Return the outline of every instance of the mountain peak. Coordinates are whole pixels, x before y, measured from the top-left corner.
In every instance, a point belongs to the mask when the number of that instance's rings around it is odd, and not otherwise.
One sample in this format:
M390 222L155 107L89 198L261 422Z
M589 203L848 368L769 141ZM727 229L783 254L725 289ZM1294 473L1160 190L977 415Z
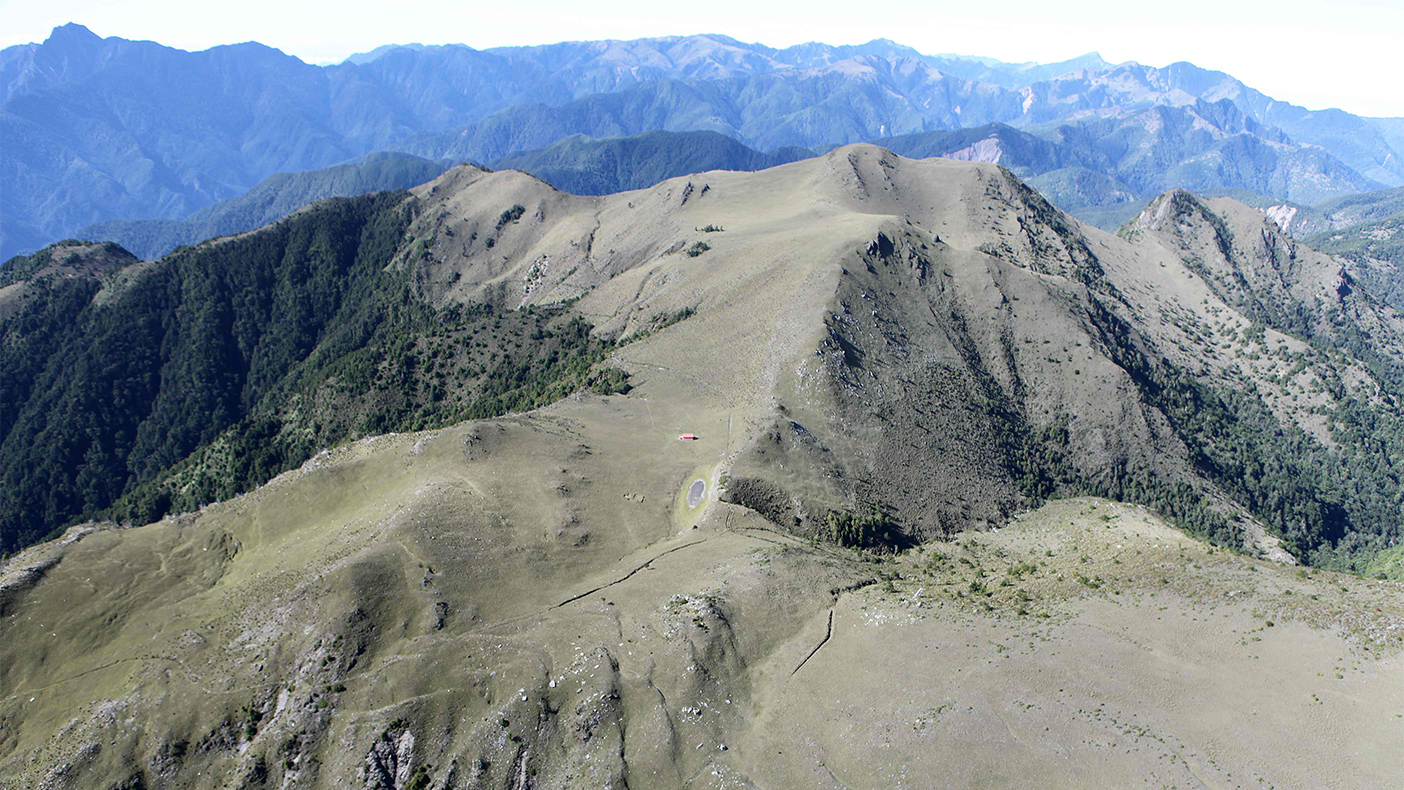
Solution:
M45 44L84 43L99 42L103 39L81 24L71 22L54 28Z
M1174 187L1156 197L1133 219L1131 224L1140 229L1157 232L1190 222L1192 217L1203 218L1210 212L1198 197L1184 188Z
M56 274L67 278L82 277L95 277L137 262L137 258L118 244L111 242L93 242L68 239L53 244L29 256L17 257L7 262L4 270L0 274L0 287L35 279L44 275Z

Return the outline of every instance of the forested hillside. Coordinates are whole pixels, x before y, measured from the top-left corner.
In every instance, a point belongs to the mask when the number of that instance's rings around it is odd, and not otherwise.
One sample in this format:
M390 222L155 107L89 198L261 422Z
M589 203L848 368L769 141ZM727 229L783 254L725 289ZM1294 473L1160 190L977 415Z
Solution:
M356 436L422 428L469 416L485 416L537 406L587 384L603 347L581 322L536 311L497 315L490 306L433 311L414 294L407 228L415 209L414 200L395 192L332 201L253 234L179 251L153 264L139 264L114 246L58 245L7 267L0 312L0 544L7 550L39 540L76 519L105 517L141 523L248 490L327 447ZM53 270L53 259L64 259L70 271L99 256L121 265L90 263L80 276ZM600 386L623 386L616 377Z

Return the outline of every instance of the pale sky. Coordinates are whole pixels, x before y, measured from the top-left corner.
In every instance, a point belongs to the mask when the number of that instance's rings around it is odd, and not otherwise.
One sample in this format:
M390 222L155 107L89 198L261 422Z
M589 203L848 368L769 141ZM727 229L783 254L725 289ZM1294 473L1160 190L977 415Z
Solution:
M190 0L0 0L0 47L43 40L53 27L73 20L101 35L150 40L189 51L253 39L313 63L333 61L388 43L462 43L477 48L577 40L716 32L776 47L811 41L850 45L885 36L923 52L990 56L1009 61L1059 61L1094 50L1111 62L1133 60L1158 67L1180 60L1227 72L1271 96L1314 109L1337 107L1366 116L1404 116L1404 0L1277 0L1268 3L1243 0L959 0L889 0L885 2L740 0L676 3L657 0L492 0L340 0L244 0L238 3Z

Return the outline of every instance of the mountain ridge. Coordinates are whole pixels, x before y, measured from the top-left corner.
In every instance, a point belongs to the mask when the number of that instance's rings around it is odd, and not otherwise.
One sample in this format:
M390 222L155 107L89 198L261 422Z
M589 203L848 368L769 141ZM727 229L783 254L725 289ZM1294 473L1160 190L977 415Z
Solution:
M3 153L16 181L5 190L3 257L107 219L174 219L247 190L275 171L315 169L422 136L438 134L515 107L558 107L590 95L639 89L653 79L695 81L706 94L737 80L780 97L797 89L808 92L809 108L791 120L791 134L816 123L828 131L789 139L739 131L742 142L768 149L799 143L832 145L936 127L977 126L994 120L1020 124L1051 121L1061 112L1105 110L1109 103L1182 103L1175 86L1192 84L1224 94L1261 123L1279 123L1301 142L1322 145L1371 179L1400 183L1375 126L1348 117L1287 110L1225 76L1184 67L1166 71L1121 65L1097 73L1138 73L1139 87L1118 93L1096 79L1055 76L1019 90L940 73L931 56L916 57L902 47L874 41L872 51L807 44L779 69L768 49L729 40L676 39L676 54L648 39L604 45L586 42L497 51L452 47L435 50L396 49L368 63L314 67L260 45L238 45L189 54L150 43L98 38L85 29L65 28L49 43L8 48L0 59L5 88L4 134L15 143ZM88 118L92 109L113 102L154 106L183 133L158 139L105 117ZM661 128L726 131L742 119L707 118L720 94L666 125L568 130L604 137ZM115 78L125 70L140 72L148 63L185 74L181 84ZM499 144L483 160L551 144L561 135ZM857 101L884 116L870 127L832 105ZM833 94L820 83L782 75L817 68L835 85ZM1049 101L1076 86L1090 94L1082 103ZM874 78L906 99L893 104L867 84ZM60 69L36 69L33 64L51 60L74 64ZM75 139L64 130L86 124L84 135ZM187 106L173 101L175 95L201 99ZM75 78L61 84L50 78L55 73ZM229 70L242 70L236 91ZM680 96L692 89L680 85L670 90ZM77 160L83 168L58 167Z
M685 207L694 194L705 196L721 181L745 183L745 178L764 179L767 182L792 178L787 173L811 173L819 204L861 212L929 212L915 196L925 194L921 189L899 200L874 191L890 171L904 167L911 172L970 173L978 176L971 182L984 184L977 188L968 184L961 189L971 193L971 200L993 201L998 206L1000 222L973 227L971 239L960 243L978 249L978 260L1008 261L1021 271L1090 289L1081 298L1096 300L1088 309L1100 322L1077 331L1093 333L1085 341L1111 355L1104 363L1119 376L1131 375L1151 403L1188 387L1194 398L1208 403L1224 401L1214 409L1227 409L1234 398L1247 399L1233 408L1248 409L1262 422L1254 431L1281 430L1264 427L1284 420L1304 447L1318 446L1328 459L1334 433L1348 429L1337 425L1330 416L1336 399L1355 404L1352 409L1382 408L1367 392L1364 382L1378 381L1387 388L1398 382L1399 357L1391 339L1380 350L1362 344L1362 338L1394 338L1402 332L1397 314L1385 312L1367 296L1354 291L1340 264L1295 246L1291 238L1276 232L1277 224L1251 208L1208 208L1188 197L1155 202L1139 223L1126 232L1135 245L1148 234L1167 246L1166 260L1197 260L1183 280L1174 279L1161 283L1167 290L1183 289L1199 277L1209 286L1205 296L1224 303L1245 317L1239 329L1226 326L1210 331L1212 319L1179 313L1181 308L1163 305L1164 296L1151 291L1150 302L1129 298L1127 288L1144 290L1145 267L1124 269L1114 276L1122 280L1119 286L1101 263L1085 233L1009 172L989 165L946 160L897 160L891 152L872 146L851 146L811 159L755 173L712 172L677 178L620 197L586 198L562 193L544 183L514 171L488 173L470 166L450 170L449 173L414 190L414 218L400 242L379 241L375 261L356 264L385 267L393 251L394 263L388 270L413 272L410 292L435 310L446 310L457 304L489 304L493 310L511 310L531 304L568 303L611 281L627 282L619 261L643 261L689 249L684 258L713 258L712 250L735 235L730 222L705 221L716 233L700 232L691 225L685 226L676 217L672 200L680 200ZM1142 477L1132 460L1137 453L1114 453L1117 464L1133 464L1125 468L1103 466L1107 461L1072 461L1075 456L1063 456L1069 450L1058 450L1069 435L1058 432L1071 429L1047 423L1048 416L1039 417L1030 429L1006 422L1035 418L1017 404L1034 394L1056 390L1068 384L1050 385L1025 378L1040 370L1039 376L1056 375L1048 360L1024 362L1014 368L1003 362L992 366L1002 352L974 349L992 340L969 334L968 322L975 319L965 316L966 307L951 306L953 322L944 329L957 349L975 342L966 355L953 363L960 377L970 377L965 390L948 391L942 398L959 400L983 391L990 404L1005 404L965 430L995 448L999 463L1018 471L1019 486L1033 486L1022 493L989 460L969 461L977 469L989 491L1006 490L1001 503L982 505L978 521L1004 518L1031 492L1057 489L1061 485L1109 486L1091 489L1128 495L1126 491L1147 488L1176 517L1198 524L1196 528L1229 540L1239 530L1191 500L1166 499L1171 490L1181 490L1173 497L1184 497L1191 489L1159 489ZM627 255L621 249L633 249L640 241L629 241L630 247L620 248L619 242L611 243L611 256L622 255L603 269L593 268L603 264L587 264L595 247L606 243L598 230L586 233L592 221L572 213L593 210L588 206L618 206L622 200L632 205L642 202L660 211L658 229L648 233L664 232L664 239L651 240ZM899 470L917 462L913 459L890 468L887 465L905 454L895 449L880 455L882 472L849 470L836 479L850 481L815 497L818 504L803 507L813 517L814 507L818 512L854 507L867 497L878 501L897 501L907 496L889 485L901 485L905 477ZM874 271L879 260L892 267L894 254L919 271L930 266L930 252L919 252L922 244L932 249L934 238L911 237L899 225L872 232L882 236L866 254L871 259L862 265ZM1362 550L1373 541L1367 534L1362 543L1343 542L1343 515L1330 524L1308 516L1301 526L1307 530L1291 539L1299 556L1322 550L1324 558L1333 557L1336 546L1347 555ZM860 325L850 328L847 319L837 319L827 331L836 348L870 350L878 359L886 359L882 367L896 370L910 364L904 356L889 358L894 343L902 345L887 335L869 336L871 330ZM691 315L698 305L668 300L639 307L641 314L622 323L606 321L596 329L606 337L623 338L640 331L652 331L671 315ZM1212 453L1218 430L1199 424L1204 416L1219 413L1201 406L1201 413L1177 411L1176 399L1162 405L1170 422L1149 432L1169 430L1180 438L1175 441L1205 443L1199 453ZM121 495L132 494L133 485L151 479L152 472L169 466L240 417L212 419L202 435L136 477L113 481L104 502L94 507L105 507ZM904 518L915 536L923 539L944 530L941 524L969 523L970 515L955 517L943 508L930 505L906 514ZM1143 219L1168 212L1173 217L1196 217L1191 227L1215 229L1190 241L1160 233L1165 221ZM51 444L12 437L4 441L10 449L12 474L39 468L26 454ZM177 270L203 270L195 261L226 254L227 243L207 244L169 258L179 262ZM1202 359L1192 350L1217 333L1239 348L1226 357L1240 360L1232 365L1212 354ZM1282 377L1280 358L1300 360L1289 377L1279 381L1280 391L1249 388L1234 396L1248 382L1259 376ZM496 184L492 207L472 197L469 208L456 207L451 198L457 194L488 195L484 183ZM895 411L884 420L915 420L905 395L887 406ZM783 481L744 475L755 492L784 489ZM317 210L302 213L280 223L283 231L312 223L316 227ZM1272 516L1274 527L1286 534L1292 530L1291 509L1300 506L1305 499ZM1003 431L1044 436L1028 446L996 439ZM1352 500L1356 520L1378 513L1381 503ZM1234 478L1221 466L1229 461L1223 458L1207 468L1221 471L1207 473L1216 486ZM1338 362L1322 355L1322 348L1348 348L1355 357ZM258 246L271 238L267 229L241 237L240 244ZM1243 276L1249 276L1253 298L1230 296ZM1164 345L1164 363L1145 355L1139 344ZM1267 331L1285 333L1276 342L1247 331L1250 325L1264 325ZM45 492L47 487L15 483L9 491ZM1264 357L1254 344L1273 342L1283 345ZM1137 260L1152 253L1127 249L1116 254ZM1042 229L1009 236L1005 225ZM64 387L44 386L46 397L63 397ZM1127 333L1146 332L1146 339L1126 346ZM1267 433L1252 434L1248 440L1269 448ZM1181 467L1183 480L1197 479L1203 472ZM1299 469L1297 485L1320 485ZM909 311L913 309L899 298L886 309ZM76 353L95 353L90 340L78 344ZM832 442L853 429L830 427ZM844 298L848 303L873 299L855 292ZM86 368L73 363L65 363L55 370L80 371ZM1231 274L1211 275L1203 266L1219 266ZM323 213L358 203L327 203ZM829 372L837 381L850 381L841 369ZM806 429L814 436L821 436L820 421ZM610 315L613 311L586 310L584 316ZM32 359L60 358L50 352L38 352ZM891 481L890 483L865 483L853 489L854 480ZM981 320L1010 321L997 312ZM1239 247L1232 238L1257 240ZM686 236L702 236L688 249ZM951 241L936 242L935 250L945 249ZM1258 496L1251 489L1238 495L1251 498ZM952 238L949 228L939 235L942 240ZM1355 334L1336 328L1339 320ZM109 355L120 359L126 352L115 350ZM1311 497L1308 488L1292 496ZM836 396L848 397L847 390L839 388ZM617 231L622 242L631 232ZM883 292L896 292L899 289L888 285ZM358 373L359 387L368 386ZM170 369L170 376L179 373L179 366ZM665 240L671 233L684 238ZM1246 275L1251 270L1271 273ZM849 385L865 388L855 379ZM991 405L978 406L980 414ZM974 176L964 174L962 184ZM1309 379L1318 383L1308 390ZM514 278L525 284L513 286ZM1167 316L1177 316L1167 325Z
M0 774L18 783L67 790L95 774L150 787L358 786L395 790L414 785L651 786L833 786L915 765L970 787L1031 775L1054 787L1116 786L1146 778L1318 786L1343 775L1387 786L1397 779L1400 584L1320 569L1376 560L1398 535L1399 490L1382 484L1401 445L1395 360L1356 358L1355 329L1404 354L1398 319L1349 282L1339 262L1296 244L1255 208L1168 192L1117 236L1078 224L996 164L904 157L861 143L762 171L694 173L617 196L571 196L521 172L459 166L410 192L322 202L269 228L179 253L144 269L100 306L120 328L143 312L182 337L222 336L200 305L259 306L258 289L228 299L216 283L266 270L273 283L316 276L330 293L341 280L318 238L357 248L354 270L382 274L379 308L347 316L345 330L369 329L404 308L427 319L376 365L339 369L276 415L304 414L325 395L386 385L385 415L413 385L416 409L453 401L457 376L582 319L602 353L579 360L584 371L628 374L628 393L550 392L551 405L509 415L445 413L411 433L367 434L263 468L268 483L131 528L84 523L0 566L0 605L11 626L3 643ZM298 301L233 322L299 368ZM161 414L176 415L204 366L196 355L162 373ZM68 352L42 356L73 377L114 370L122 356L75 342L105 365L74 364ZM44 396L74 395L74 414L110 402L64 384ZM179 494L201 471L184 468L152 490ZM130 300L147 288L174 301L146 312ZM1144 702L1169 693L1194 704L1153 713ZM334 232L338 216L378 228L368 236ZM251 430L235 459L283 434ZM1328 735L1345 728L1359 737L1339 756ZM202 468L223 479L217 441ZM6 441L3 456L53 445Z
M1135 158L1117 162L1098 141L1102 137L1122 139L1140 126L1137 114L1093 136L1087 125L1040 131L1045 137L1001 124L947 132L928 132L874 141L908 157L939 156L996 163L1008 167L1062 208L1105 229L1114 229L1145 207L1151 197L1170 187L1188 187L1202 194L1235 196L1272 215L1282 227L1299 237L1330 226L1338 229L1392 212L1394 190L1354 194L1310 206L1263 197L1266 181L1248 182L1240 175L1228 184L1250 183L1259 190L1227 187L1221 177L1186 174L1166 180L1137 167ZM753 170L813 155L812 151L794 148L763 155L715 133L654 132L623 138L566 138L538 151L513 154L491 163L498 168L511 167L528 171L569 192L599 194L643 188L675 175L713 169ZM406 154L375 154L353 162L372 178L358 185L345 182L346 165L292 176L276 176L241 198L199 212L184 222L108 223L80 230L77 237L115 241L151 259L181 244L191 244L210 237L252 229L314 199L359 194L379 188L408 188L439 171L422 170L422 177L409 175L380 179L392 162L428 164ZM1162 160L1175 157L1203 158L1232 138L1230 130L1205 135L1208 145L1165 138L1153 143L1149 155ZM1268 177L1281 180L1301 171L1294 159L1266 160ZM276 208L250 212L249 204L276 201ZM301 182L341 183L307 192ZM1172 129L1178 125L1156 121L1153 128ZM1308 182L1320 186L1322 176L1317 172ZM1171 110L1159 109L1150 111L1160 117ZM1238 123L1254 123L1240 113ZM1197 125L1201 115L1188 116Z

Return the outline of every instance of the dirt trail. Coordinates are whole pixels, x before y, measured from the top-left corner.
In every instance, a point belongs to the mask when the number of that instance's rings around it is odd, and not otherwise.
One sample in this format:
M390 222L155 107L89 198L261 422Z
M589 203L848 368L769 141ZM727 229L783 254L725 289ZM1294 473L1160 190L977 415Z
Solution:
M619 579L597 587L567 599L551 608L560 608L600 591L624 582L649 566L658 559L668 554L698 545L705 542L710 538L705 538L663 551L635 568Z
M834 610L831 608L828 613L826 632L823 638L806 656L795 668L790 674L793 676L828 642L832 635L833 630Z

